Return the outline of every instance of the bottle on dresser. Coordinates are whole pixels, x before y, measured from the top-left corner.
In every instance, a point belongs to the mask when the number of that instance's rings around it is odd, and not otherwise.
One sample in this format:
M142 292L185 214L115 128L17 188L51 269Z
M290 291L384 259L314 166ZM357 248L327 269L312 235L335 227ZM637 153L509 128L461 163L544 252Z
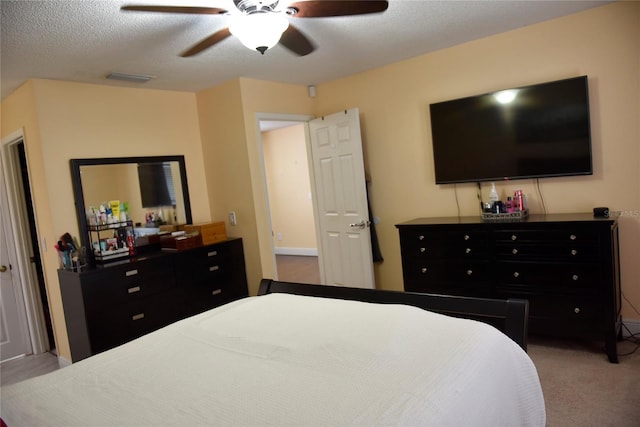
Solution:
M506 212L506 213L510 213L514 212L514 202L512 197L508 195L505 206Z
M513 201L514 211L522 211L526 210L526 206L523 193L522 190L516 190L515 192Z
M498 201L500 200L500 198L496 188L495 183L491 182L491 187L489 195L489 203L494 204Z

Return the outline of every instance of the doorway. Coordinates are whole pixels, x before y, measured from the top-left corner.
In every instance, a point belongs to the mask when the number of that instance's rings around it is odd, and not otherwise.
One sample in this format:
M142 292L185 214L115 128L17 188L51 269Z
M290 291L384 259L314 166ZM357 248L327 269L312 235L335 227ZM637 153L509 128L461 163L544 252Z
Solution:
M21 130L3 139L1 148L4 173L2 183L7 191L8 211L11 220L12 240L10 244L15 255L15 264L10 267L16 270L22 296L21 301L22 306L28 320L28 333L31 344L31 352L37 354L55 349L55 341L47 295L42 261L36 223L24 138Z
M40 247L38 239L30 182L24 141L21 141L15 144L15 148L18 155L20 168L20 179L24 197L24 209L26 213L28 224L30 241L27 243L31 245L30 251L32 255L30 260L35 269L38 288L42 305L42 312L45 324L45 327L50 349L55 350L55 342L44 276L42 261L40 254Z
M291 121L304 122L305 140L309 178L312 182L311 201L313 206L314 220L321 284L367 288L374 288L373 263L371 216L368 207L360 126L358 108L354 108L316 118L303 118L299 116L273 115L257 113L256 118L261 175L264 192L264 203L257 207L256 212L265 216L259 219L260 235L269 239L272 266L265 269L274 272L274 277L278 279L273 240L279 238L273 228L269 210L269 193L266 181L264 155L260 125L261 121Z
M273 249L275 256L276 278L282 281L317 284L321 283L314 210L307 153L305 122L281 120L260 120L261 142L267 199L267 209L269 213Z

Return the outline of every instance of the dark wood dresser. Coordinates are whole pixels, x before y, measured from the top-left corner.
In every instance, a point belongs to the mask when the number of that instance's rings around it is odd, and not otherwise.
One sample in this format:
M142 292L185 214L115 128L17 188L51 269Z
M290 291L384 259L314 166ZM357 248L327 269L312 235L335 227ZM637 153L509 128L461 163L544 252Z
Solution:
M58 270L63 305L72 358L74 362L119 345L179 320L240 298L248 296L248 292L242 239L230 239L222 242L177 252L154 252L128 260L103 265L78 273L65 270Z
M531 334L600 340L604 341L609 361L617 364L617 340L621 331L619 258L617 220L609 218L594 218L592 214L556 214L552 215L532 215L526 220L514 222L483 222L481 217L421 218L395 225L399 229L404 285L406 291L493 298L521 298L529 300L530 306L529 330Z

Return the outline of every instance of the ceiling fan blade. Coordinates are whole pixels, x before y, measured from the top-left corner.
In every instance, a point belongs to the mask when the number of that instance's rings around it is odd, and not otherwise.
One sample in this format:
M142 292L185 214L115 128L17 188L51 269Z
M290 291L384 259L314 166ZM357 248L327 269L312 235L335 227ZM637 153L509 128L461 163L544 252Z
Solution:
M192 14L222 14L227 12L226 10L218 8L208 7L172 6L157 6L135 5L126 5L121 7L121 10L126 11L156 12L167 13Z
M188 57L193 56L212 46L221 41L225 39L231 35L229 28L223 28L210 36L201 41L179 55L183 57Z
M279 43L299 56L304 56L312 53L315 49L315 47L311 41L299 30L290 24L289 26L282 35Z
M310 0L308 1L300 1L289 4L288 8L294 8L297 12L291 16L304 18L317 17L326 17L355 15L384 12L388 7L388 1L374 0Z

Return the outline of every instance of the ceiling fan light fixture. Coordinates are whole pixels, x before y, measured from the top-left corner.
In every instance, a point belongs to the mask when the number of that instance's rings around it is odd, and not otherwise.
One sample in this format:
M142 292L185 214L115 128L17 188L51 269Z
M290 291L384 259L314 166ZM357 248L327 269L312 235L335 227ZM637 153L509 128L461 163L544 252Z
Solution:
M286 17L279 13L269 12L256 12L250 14L235 16L231 21L229 27L230 32L235 36L248 48L252 50L256 50L263 54L266 50L271 48L278 43L283 33L288 28L289 23Z

